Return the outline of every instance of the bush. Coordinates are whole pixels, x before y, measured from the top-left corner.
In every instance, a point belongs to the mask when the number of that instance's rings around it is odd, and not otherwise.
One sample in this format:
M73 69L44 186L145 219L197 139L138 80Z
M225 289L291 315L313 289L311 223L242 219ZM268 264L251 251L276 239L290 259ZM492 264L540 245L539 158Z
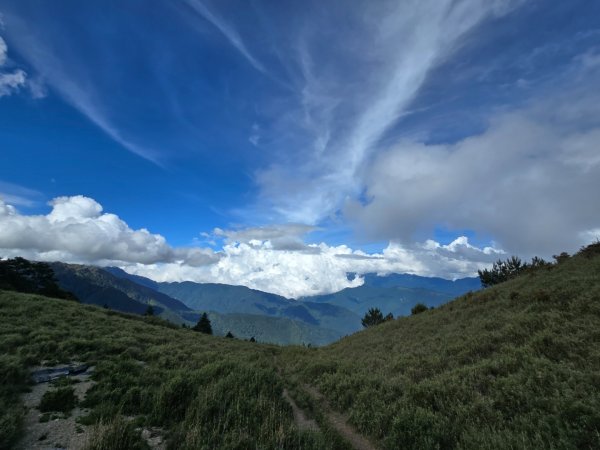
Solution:
M583 256L587 258L592 258L598 256L600 256L600 241L597 241L587 246L582 247L579 251L578 254Z
M426 305L422 303L417 303L411 310L411 314L414 315L427 311L429 309Z
M552 266L550 265L552 264L536 256L532 258L531 263L524 263L520 258L513 256L505 261L499 260L494 263L491 269L478 270L478 274L483 288L498 284L509 280L525 272L531 272L539 268ZM564 254L568 258L569 258L568 254L564 253L559 257L555 256L557 262L561 262Z
M42 412L61 412L67 414L76 406L76 399L73 388L70 386L66 387L61 387L57 389L47 391L43 396L38 409Z

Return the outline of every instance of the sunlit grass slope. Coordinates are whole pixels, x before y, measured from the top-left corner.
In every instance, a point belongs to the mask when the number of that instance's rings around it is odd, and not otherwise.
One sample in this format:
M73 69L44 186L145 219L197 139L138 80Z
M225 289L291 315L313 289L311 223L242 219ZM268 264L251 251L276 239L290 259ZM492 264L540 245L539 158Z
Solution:
M18 437L23 409L19 394L27 388L28 368L44 361L48 364L82 361L95 366L93 378L98 382L88 393L84 406L92 409L84 424L113 422L106 432L130 437L125 446L133 449L131 442L138 442L140 448L144 448L144 443L135 436L134 427L162 426L171 448L181 449L214 448L324 448L327 444L319 433L301 433L294 427L290 406L282 400L282 383L274 367L275 347L204 335L188 329L180 329L158 319L130 316L78 303L32 295L0 291L0 448L10 448ZM114 437L107 436L105 442L114 442Z
M548 268L544 268L480 292L466 295L434 310L389 322L357 334L322 349L290 349L284 352L288 375L315 386L341 411L347 412L358 430L388 449L411 448L431 449L438 448L500 449L505 448L600 448L600 252L597 244L581 254Z

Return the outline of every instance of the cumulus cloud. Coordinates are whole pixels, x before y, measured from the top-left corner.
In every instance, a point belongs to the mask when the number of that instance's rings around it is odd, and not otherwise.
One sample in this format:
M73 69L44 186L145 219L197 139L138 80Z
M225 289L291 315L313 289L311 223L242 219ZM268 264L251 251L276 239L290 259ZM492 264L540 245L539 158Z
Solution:
M102 206L93 199L81 196L55 198L50 204L52 210L46 215L24 215L19 213L15 207L0 200L0 251L3 256L24 256L42 260L58 260L72 262L94 263L102 265L132 263L150 264L157 263L178 263L193 267L213 263L218 257L210 249L184 248L171 248L163 236L151 233L147 229L133 230L115 214L103 213Z
M269 241L234 242L224 245L220 258L215 264L195 269L179 264L147 265L137 264L124 267L127 271L162 281L180 281L213 282L247 286L252 288L275 293L291 298L335 292L345 288L356 287L363 283L362 275L366 273L377 273L381 275L392 273L410 273L425 276L440 276L451 279L474 275L478 269L485 267L504 254L501 250L492 248L480 249L470 245L466 237L461 237L447 246L431 241L406 247L397 243L391 243L380 253L370 254L352 249L345 245L331 246L324 243L307 245L315 252L288 250L276 250ZM349 281L348 273L355 273L360 275Z
M0 97L8 96L17 91L27 83L27 75L23 70L19 69L8 71L5 67L7 64L7 55L8 49L6 43L2 37L0 37Z
M200 247L171 247L163 236L152 233L145 229L133 230L115 214L105 213L101 205L93 199L83 196L57 197L50 202L51 210L47 215L24 215L14 207L0 200L0 257L22 256L37 260L74 262L118 266L128 271L160 281L182 281L211 282L241 285L294 298L332 292L362 284L361 274L376 272L380 274L404 272L422 275L454 278L472 275L495 260L503 251L491 247L480 249L469 244L467 238L462 237L445 246L433 241L407 246L391 242L382 252L369 254L343 245L305 244L300 237L314 229L306 225L289 224L233 230L216 230L213 234L226 240L220 252ZM347 273L355 273L360 275L349 281Z
M301 224L276 224L276 225L257 227L252 227L235 230L224 230L217 228L213 231L214 236L224 238L230 243L234 242L245 243L251 245L266 245L275 250L286 250L305 251L311 253L318 252L318 248L309 246L304 243L303 237L307 234L317 229L315 227Z
M405 140L378 155L365 172L366 202L348 201L345 213L355 219L370 235L410 242L417 230L432 229L440 223L453 230L468 228L485 235L492 235L502 248L528 256L535 254L546 257L560 250L572 251L590 241L584 240L587 231L597 229L600 222L600 211L597 207L597 194L600 190L600 162L598 147L600 136L600 97L597 80L600 73L600 58L587 54L567 76L569 83L542 100L537 100L519 110L499 114L492 119L486 131L453 144L433 145Z

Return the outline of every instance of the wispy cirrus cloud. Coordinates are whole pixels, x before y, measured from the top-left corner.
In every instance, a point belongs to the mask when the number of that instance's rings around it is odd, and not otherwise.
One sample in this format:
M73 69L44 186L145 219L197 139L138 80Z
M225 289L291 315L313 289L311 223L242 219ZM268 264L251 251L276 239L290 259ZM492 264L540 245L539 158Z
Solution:
M27 84L27 74L21 69L9 69L5 67L8 59L7 52L8 54L8 48L4 39L0 35L0 97L8 96L18 91Z
M0 201L3 201L8 204L19 206L30 207L38 205L43 197L41 192L18 185L0 180Z
M361 189L361 172L364 165L377 149L380 141L407 110L432 69L449 57L460 44L462 38L487 19L507 14L523 2L519 1L493 1L470 0L461 2L441 1L358 3L351 10L337 9L310 18L302 27L290 54L302 77L299 83L297 109L284 113L275 132L290 135L293 129L296 133L284 143L295 149L285 154L257 174L263 200L286 220L310 223L317 223L339 208L345 197L359 196ZM334 40L329 37L331 25L339 20Z
M263 73L267 72L264 66L258 61L256 57L251 54L241 37L234 27L207 6L206 2L199 0L186 0L193 10L195 11L219 30L230 43L255 69Z

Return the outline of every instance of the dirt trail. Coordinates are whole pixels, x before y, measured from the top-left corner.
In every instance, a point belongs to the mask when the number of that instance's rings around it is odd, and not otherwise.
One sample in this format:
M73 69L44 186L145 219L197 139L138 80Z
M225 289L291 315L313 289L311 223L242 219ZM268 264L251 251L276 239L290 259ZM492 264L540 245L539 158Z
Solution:
M312 397L320 403L323 409L323 413L331 425L340 435L342 437L351 444L354 449L359 450L376 450L376 447L364 437L358 433L356 431L348 422L348 417L332 409L323 395L315 388L305 383L303 387Z
M303 410L296 405L295 401L291 397L285 388L282 395L285 400L289 403L293 411L294 421L297 426L300 430L315 431L319 431L319 427L315 420L307 418Z
M321 405L323 414L329 423L339 434L344 439L356 450L376 450L376 447L368 440L357 432L348 422L348 417L332 409L323 395L314 387L304 383L303 389ZM300 429L314 431L319 431L319 425L313 420L307 418L302 409L299 408L291 397L285 388L282 394L284 398L291 406L294 416L294 421ZM283 370L274 356L274 363L277 373L283 378Z

